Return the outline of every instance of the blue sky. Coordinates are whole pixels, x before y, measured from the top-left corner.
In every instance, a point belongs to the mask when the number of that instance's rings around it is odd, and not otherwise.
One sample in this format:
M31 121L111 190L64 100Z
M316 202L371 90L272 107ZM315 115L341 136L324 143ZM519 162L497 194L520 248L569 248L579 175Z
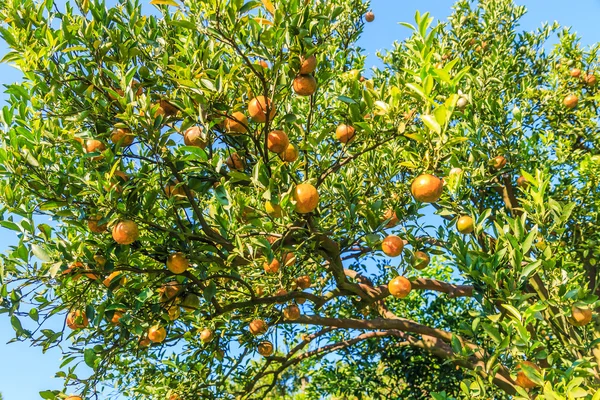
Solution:
M9 340L15 336L6 315L0 315L0 361L0 391L6 400L36 399L40 390L61 388L61 381L52 378L60 363L60 353L56 350L43 354L39 348L31 348L22 343L6 345ZM390 48L392 43L396 40L400 41L409 34L407 29L396 24L400 21L412 22L414 14L417 9L423 12L428 11L437 19L445 20L454 1L450 0L419 0L418 2L402 0L372 0L372 8L376 16L375 21L367 25L364 34L359 43L369 56L367 60L367 68L378 64L376 57L376 50ZM600 31L597 26L597 19L600 14L600 0L579 0L575 1L553 0L521 0L517 3L526 5L530 12L522 19L522 29L530 30L539 26L541 22L558 20L562 25L571 26L582 38L582 44L587 45L600 41ZM20 73L4 63L0 68L1 83L5 84L20 80ZM4 251L9 245L15 242L13 233L0 229L0 251ZM5 44L0 40L0 56L4 55L7 49ZM0 93L0 106L4 103L6 97Z

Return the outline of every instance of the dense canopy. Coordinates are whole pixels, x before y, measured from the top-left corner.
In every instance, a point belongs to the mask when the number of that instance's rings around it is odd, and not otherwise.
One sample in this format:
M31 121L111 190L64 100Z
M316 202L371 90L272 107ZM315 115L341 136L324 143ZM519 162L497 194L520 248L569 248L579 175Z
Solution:
M17 338L44 348L60 347L65 356L57 376L64 378L65 390L41 392L45 399L208 399L212 398L351 399L600 399L600 339L599 206L600 139L597 79L599 45L583 49L574 33L556 24L522 33L517 26L526 9L507 0L458 1L448 21L435 24L429 13L416 13L410 37L380 55L384 67L366 71L358 37L378 20L363 0L152 0L153 11L132 0L111 7L100 0L70 0L62 7L52 1L0 0L1 35L11 49L2 59L23 71L23 82L7 86L8 103L1 112L0 184L1 226L18 234L19 242L0 257L0 312L8 314Z

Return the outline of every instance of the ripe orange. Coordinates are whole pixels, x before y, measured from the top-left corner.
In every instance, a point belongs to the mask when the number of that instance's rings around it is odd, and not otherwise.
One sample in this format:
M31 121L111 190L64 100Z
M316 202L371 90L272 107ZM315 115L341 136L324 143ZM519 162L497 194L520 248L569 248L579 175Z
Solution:
M527 361L524 361L518 364L516 369L517 371L517 375L516 384L521 387L526 389L530 389L539 386L524 374L522 370L522 365L526 365L539 371L540 369L538 366L531 362Z
M381 246L384 253L389 256L394 257L398 256L401 254L404 247L404 243L402 239L395 235L388 235L382 242Z
M572 305L571 311L572 315L569 321L572 325L579 326L584 326L591 322L592 318L592 313L591 309L587 308L580 308Z
M276 112L275 108L270 99L266 98L263 96L258 96L250 101L248 105L248 110L250 117L253 121L261 123L265 123L267 119L267 109L269 109L269 120L272 120Z
M595 75L593 74L586 74L584 78L584 82L589 86L595 86L597 82L597 79Z
M283 264L285 266L290 266L296 263L296 257L293 252L288 252L284 254L282 258Z
M395 212L395 210L390 208L386 210L383 216L383 221L390 220L385 224L386 228L391 228L395 226L399 223L399 220Z
M274 130L269 133L267 139L267 144L269 151L276 153L280 153L286 150L289 144L289 140L287 134L280 130Z
M268 63L267 62L263 60L260 60L256 63L260 66L265 69L268 69L269 67Z
M113 144L120 146L130 146L133 142L135 137L131 133L130 129L120 128L115 128L112 132L110 139Z
M307 289L311 287L311 278L307 275L297 277L295 281L298 287L302 290L303 290Z
M397 276L391 280L388 284L388 289L391 295L397 298L405 298L411 292L412 286L409 280L402 276Z
M571 94L569 95L568 95L564 98L563 103L568 109L574 109L578 104L578 97L575 95Z
M119 325L120 323L120 319L124 316L124 312L122 311L116 310L118 311L115 311L111 319L111 323L114 325Z
M581 70L578 68L573 68L570 72L570 76L572 77L576 77L576 78L580 77L581 73Z
M526 187L528 185L528 181L527 180L524 176L520 176L517 180L517 185L520 187Z
M469 234L473 232L474 230L474 222L471 216L461 216L457 221L456 226L458 231L463 234Z
M169 400L181 400L181 398L178 394L174 393L176 394L171 394L168 399Z
M425 268L429 265L430 259L429 255L426 253L422 251L416 251L414 254L414 260L413 267L418 270L421 270Z
M505 157L500 155L498 156L497 156L493 159L492 164L493 168L497 169L498 170L503 168L507 163L507 161Z
M101 141L94 139L88 139L85 144L85 149L87 153L96 153L94 152L102 153L105 149L106 151L106 146ZM99 155L91 158L91 159L95 161L99 160L104 156L100 155Z
M263 341L258 345L257 349L259 354L265 357L267 357L273 354L274 348L273 344L269 341Z
M130 220L122 220L115 225L112 230L112 236L115 241L119 244L124 245L128 245L134 242L138 239L139 235L139 230L136 223Z
M164 341L166 337L166 331L164 327L157 326L153 326L149 328L148 333L148 338L151 342L156 343L160 343Z
M66 323L69 328L74 330L77 329L81 329L87 327L89 323L89 321L84 310L74 310L69 313L66 320Z
M149 339L148 338L144 338L139 341L139 346L142 347L149 347L151 343Z
M262 320L258 319L254 319L256 320L251 321L249 325L249 330L251 334L255 336L263 334L267 332L268 328L267 324Z
M205 328L200 334L200 339L202 342L202 343L206 344L210 342L214 339L214 333L211 329Z
M411 185L411 191L414 198L418 201L428 203L433 203L440 199L443 189L443 181L435 176L428 174L422 174L413 181Z
M263 267L266 273L273 274L277 273L278 272L280 267L280 263L277 259L273 259L270 263L266 262L264 262Z
M154 115L155 118L160 115L167 117L174 116L178 113L179 109L173 105L168 101L167 100L161 99L159 103L158 102L159 106Z
M374 21L375 17L374 13L372 11L368 11L365 15L365 18L366 22L370 22L369 23Z
M336 129L336 137L340 142L345 144L348 143L352 142L355 138L355 130L352 126L344 124L340 124Z
M203 149L207 146L207 142L206 138L203 134L202 128L198 126L192 126L185 131L183 137L184 135L184 141L185 145L198 147Z
M280 288L272 295L277 296L283 296L287 295L288 292L287 291L285 288ZM285 302L286 301L277 301L278 304L281 304Z
M300 184L295 187L293 193L293 197L296 202L295 208L296 212L304 214L305 213L309 213L315 210L319 203L319 195L317 189L313 185L304 183L305 184Z
M73 395L71 395L67 397L66 396L65 400L81 400L83 399L79 396Z
M313 76L309 74L299 75L294 79L293 84L293 88L295 93L301 96L309 96L313 95L316 91L317 85L317 81Z
M290 143L284 151L280 153L280 156L284 162L293 162L297 160L298 158L299 153L297 147L293 144Z
M87 221L88 227L92 233L102 233L106 232L108 226L107 223L106 223L99 225L99 221L103 218L102 217L98 215L94 215L94 216L89 217Z
M233 134L239 134L247 132L248 120L246 116L241 112L237 111L228 116L225 122L225 128L228 133Z
M230 170L232 170L243 171L244 167L244 163L242 159L238 154L239 153L233 153L227 158L226 163Z
M175 274L182 274L188 269L189 265L189 261L184 254L180 252L176 252L169 255L167 259L166 264L168 270Z
M301 57L301 65L300 69L299 74L311 74L316 70L317 62L315 55L311 55L311 56L305 59Z
M294 305L290 305L283 310L283 315L286 320L290 320L291 321L297 320L300 316L300 310L298 306Z

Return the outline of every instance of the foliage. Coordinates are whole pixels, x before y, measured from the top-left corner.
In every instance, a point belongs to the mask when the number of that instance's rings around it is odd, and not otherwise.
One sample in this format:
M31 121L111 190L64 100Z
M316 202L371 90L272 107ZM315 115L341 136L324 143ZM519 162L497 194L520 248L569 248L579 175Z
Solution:
M64 378L65 390L41 392L42 398L61 398L73 391L84 397L154 399L239 398L316 398L326 392L331 398L484 399L599 399L600 351L598 232L600 197L596 183L599 166L598 92L592 78L598 66L598 45L584 50L573 33L553 23L530 33L516 31L525 9L507 0L458 1L448 23L433 24L430 15L417 13L411 37L381 55L385 66L364 79L364 56L357 44L369 6L361 0L153 0L156 12L143 14L139 1L127 0L110 9L101 0L77 0L60 11L53 1L2 0L0 33L11 49L2 60L16 65L24 74L23 82L6 87L10 100L1 112L2 131L0 199L5 213L0 225L17 233L20 242L1 257L1 312L8 314L18 339L46 348L60 346L65 357L57 376ZM442 197L430 205L414 200L410 185L424 173L445 177ZM317 57L315 95L295 95L292 83L309 56ZM282 129L300 154L296 161L272 151L269 132ZM318 189L318 209L300 213L297 186L308 182ZM383 238L394 233L406 241L401 257L387 257L380 251ZM411 279L412 290L406 298L391 297L387 284L399 274ZM263 123L251 119L251 99L268 97ZM474 217L475 232L461 235L454 226L461 215ZM341 123L355 127L355 139L342 144L336 131ZM140 235L117 237L122 221L134 221ZM248 331L252 320L265 320L268 332L255 336ZM274 355L258 356L258 344L269 339L275 347ZM417 269L418 250L433 257L426 269ZM592 312L593 320L577 324L573 314ZM579 98L573 109L563 103L568 94ZM559 44L547 52L548 40L557 33ZM171 255L190 262L177 270ZM157 338L153 328L166 328L166 339ZM198 142L185 135L200 126ZM302 311L298 318L289 317L294 304ZM216 334L212 340L199 334L208 328ZM309 276L310 288L303 287L302 276Z

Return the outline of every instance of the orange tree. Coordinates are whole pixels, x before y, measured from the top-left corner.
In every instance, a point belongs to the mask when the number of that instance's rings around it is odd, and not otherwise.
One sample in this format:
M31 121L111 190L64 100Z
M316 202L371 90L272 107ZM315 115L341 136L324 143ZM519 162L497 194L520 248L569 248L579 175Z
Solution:
M448 23L433 25L431 16L417 13L411 37L381 56L385 67L364 78L364 57L356 43L367 21L378 22L361 0L153 0L157 15L142 15L140 2L129 0L109 9L99 0L77 0L60 9L53 1L3 0L1 35L11 48L3 58L24 72L23 82L8 86L9 102L3 109L0 198L6 214L0 225L17 233L20 241L2 256L1 312L8 314L18 340L63 350L64 391L42 391L42 398L114 397L170 399L288 397L318 398L325 393L346 398L478 398L599 399L600 332L597 327L600 194L596 188L600 164L596 74L598 45L584 50L573 33L554 25L518 34L516 24L525 11L508 0L458 1ZM560 42L551 52L544 44L556 32Z

